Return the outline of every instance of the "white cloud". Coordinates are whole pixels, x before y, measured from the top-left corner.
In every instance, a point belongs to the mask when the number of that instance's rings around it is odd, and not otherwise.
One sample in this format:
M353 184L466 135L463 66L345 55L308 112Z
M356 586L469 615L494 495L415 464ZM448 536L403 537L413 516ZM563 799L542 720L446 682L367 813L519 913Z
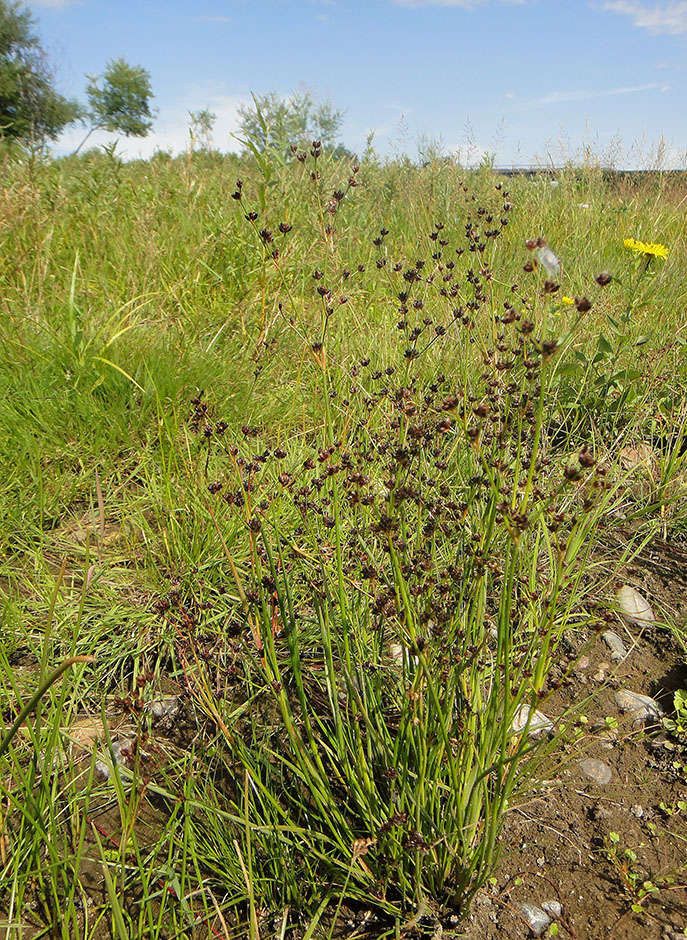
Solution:
M619 13L633 18L635 27L645 28L656 34L680 34L687 33L687 2L679 2L649 5L631 0L614 0L602 4L602 10Z
M30 5L46 7L56 9L61 9L81 2L81 0L30 0Z
M641 85L620 87L606 90L597 90L581 89L566 91L556 91L550 92L538 98L523 103L523 108L560 104L564 103L616 96L660 89L662 91L668 90L670 86L663 86L658 83L650 83Z
M174 154L184 153L189 147L189 111L196 111L205 108L216 115L213 136L214 144L220 151L237 150L241 147L231 135L238 129L238 105L251 103L245 97L228 95L205 88L191 89L178 104L169 108L162 108L149 135L142 138L120 136L116 153L127 159L151 157L158 150L168 151ZM85 136L86 130L80 127L68 128L53 148L56 155L65 155L73 152ZM115 135L104 132L95 132L88 140L86 148L96 147L111 141Z
M412 8L419 8L429 6L455 7L470 10L482 5L489 0L390 0L394 5ZM524 5L532 0L500 0L500 2L510 5Z
M413 8L417 8L427 6L459 7L465 9L471 9L485 1L483 0L391 0L396 5Z

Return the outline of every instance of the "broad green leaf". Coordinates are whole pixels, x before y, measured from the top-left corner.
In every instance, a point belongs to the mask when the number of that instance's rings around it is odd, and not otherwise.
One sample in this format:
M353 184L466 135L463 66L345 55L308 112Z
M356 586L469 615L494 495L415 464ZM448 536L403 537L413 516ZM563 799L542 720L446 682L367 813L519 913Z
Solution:
M603 334L599 334L597 345L598 350L602 353L609 354L613 352L613 347Z

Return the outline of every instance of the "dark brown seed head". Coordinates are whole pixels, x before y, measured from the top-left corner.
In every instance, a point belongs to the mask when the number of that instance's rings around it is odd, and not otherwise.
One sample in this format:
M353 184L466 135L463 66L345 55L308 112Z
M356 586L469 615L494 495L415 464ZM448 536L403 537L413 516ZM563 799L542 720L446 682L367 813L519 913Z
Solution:
M578 460L581 466L585 468L590 468L595 465L596 461L591 453L585 445L578 456Z

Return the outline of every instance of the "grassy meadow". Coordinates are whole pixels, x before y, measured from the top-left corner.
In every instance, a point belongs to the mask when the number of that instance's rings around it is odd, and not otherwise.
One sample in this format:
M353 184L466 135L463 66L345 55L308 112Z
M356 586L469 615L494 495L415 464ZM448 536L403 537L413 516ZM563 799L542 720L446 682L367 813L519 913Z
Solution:
M576 717L549 736L530 737L527 715L546 705L563 638L612 608L617 572L652 537L685 539L687 331L687 177L673 174L619 177L572 166L548 176L510 178L445 162L336 162L314 147L287 160L204 153L123 164L112 154L94 152L50 163L6 161L0 195L0 604L0 692L5 726L0 751L0 922L9 938L348 937L351 918L373 917L375 936L401 937L427 924L457 922L494 869L503 817L542 775ZM608 531L624 534L615 569L596 562L595 547Z

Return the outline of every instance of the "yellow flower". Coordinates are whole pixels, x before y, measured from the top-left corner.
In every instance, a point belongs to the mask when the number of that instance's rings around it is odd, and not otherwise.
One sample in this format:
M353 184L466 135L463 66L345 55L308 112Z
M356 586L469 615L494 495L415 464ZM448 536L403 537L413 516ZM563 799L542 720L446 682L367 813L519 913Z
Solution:
M562 303L567 306L571 306L575 303L574 299L568 296L564 295L561 298Z
M659 243L647 243L631 238L624 239L624 246L635 253L644 255L650 257L659 257L665 259L668 257L669 249L665 246Z

